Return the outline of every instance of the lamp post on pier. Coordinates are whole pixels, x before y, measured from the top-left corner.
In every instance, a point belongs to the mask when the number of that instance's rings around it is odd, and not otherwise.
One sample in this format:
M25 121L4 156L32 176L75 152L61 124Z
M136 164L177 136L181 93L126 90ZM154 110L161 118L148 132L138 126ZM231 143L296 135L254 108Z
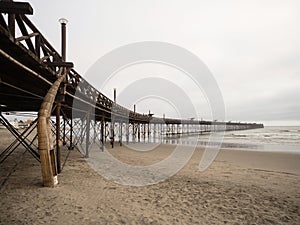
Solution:
M56 153L57 169L58 175L61 171L61 163L60 159L61 157L60 144L61 146L60 139L60 128L61 130L60 123L60 116L61 106L61 102L63 99L63 95L65 91L65 84L62 83L59 91L57 97L56 118ZM61 53L62 61L65 62L66 62L66 25L68 22L68 20L64 18L59 19L59 21L61 25ZM62 75L66 72L66 68L63 68L63 72ZM64 130L65 132L65 127Z
M60 18L59 21L59 22L61 25L61 51L62 59L65 63L66 59L66 25L68 22L68 20L64 18Z

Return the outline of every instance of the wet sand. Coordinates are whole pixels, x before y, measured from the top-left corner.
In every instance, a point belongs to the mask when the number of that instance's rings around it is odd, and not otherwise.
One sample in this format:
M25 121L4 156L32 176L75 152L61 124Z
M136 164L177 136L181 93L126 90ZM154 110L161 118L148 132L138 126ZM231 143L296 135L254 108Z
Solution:
M27 151L16 168L14 166L17 157L25 150L21 147L0 166L1 184L11 169L15 170L1 188L0 199L0 224L296 224L300 224L300 154L260 152L229 150L222 150L211 166L204 172L198 172L198 165L203 152L203 148L198 148L187 165L173 177L154 185L138 187L120 185L106 179L93 170L77 150L72 151L63 171L59 176L59 185L55 188L42 188L40 165ZM138 152L117 146L113 149L108 148L112 155L129 164L136 165L150 165L163 159L172 153L174 146L168 145L161 145L156 150L148 152ZM1 132L1 149L8 145L10 140Z

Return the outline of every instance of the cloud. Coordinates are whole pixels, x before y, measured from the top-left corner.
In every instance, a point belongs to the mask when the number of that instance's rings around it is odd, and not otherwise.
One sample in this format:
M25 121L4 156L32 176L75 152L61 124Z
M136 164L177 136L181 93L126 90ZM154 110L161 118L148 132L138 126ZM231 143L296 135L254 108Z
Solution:
M300 101L299 103L300 90L298 87L293 89L284 91L268 97L264 97L257 99L253 101L246 101L237 105L237 106L227 110L227 118L233 118L237 120L241 120L245 121L249 120L253 121L254 120L258 121L279 120L300 120Z
M299 60L300 54L300 31L299 27L300 15L300 2L295 0L286 1L268 0L262 1L258 0L248 1L233 0L225 1L218 0L208 1L193 0L189 1L99 1L93 0L89 1L89 7L83 7L83 2L71 1L61 1L55 0L47 2L31 0L35 12L32 18L44 35L58 50L60 45L59 25L57 21L61 16L69 19L68 30L68 51L67 58L75 63L75 69L83 75L94 62L106 53L120 46L139 41L151 40L169 42L183 47L194 53L203 60L213 73L222 91L227 111L227 116L233 120L297 120L300 113L299 106L300 68ZM192 88L190 95L194 96L198 93L193 93ZM117 81L122 85L122 80ZM198 107L202 108L199 102Z

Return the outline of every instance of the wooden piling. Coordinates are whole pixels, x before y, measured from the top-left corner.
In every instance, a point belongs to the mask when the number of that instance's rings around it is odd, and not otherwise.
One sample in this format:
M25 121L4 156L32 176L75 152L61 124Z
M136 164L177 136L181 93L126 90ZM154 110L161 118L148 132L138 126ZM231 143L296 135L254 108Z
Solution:
M88 110L86 117L86 130L85 135L86 133L86 139L85 158L89 158L89 154L90 138L90 125L91 121L90 117L90 113Z
M121 147L122 145L122 140L123 132L122 125L123 127L123 123L121 120L119 123L119 143Z
M104 151L104 128L105 124L104 120L104 116L102 116L101 121L101 142L102 146L101 144L101 150Z

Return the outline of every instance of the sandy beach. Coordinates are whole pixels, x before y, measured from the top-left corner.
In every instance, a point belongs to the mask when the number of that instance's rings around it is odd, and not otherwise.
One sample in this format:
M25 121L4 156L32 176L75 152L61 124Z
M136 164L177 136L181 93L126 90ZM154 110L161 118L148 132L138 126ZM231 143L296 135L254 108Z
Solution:
M1 187L0 200L0 224L296 224L300 224L300 154L278 153L230 150L222 150L211 166L204 172L198 172L198 165L203 152L203 148L198 148L189 162L183 169L174 176L160 183L154 185L138 187L120 185L106 179L93 170L77 150L71 152L70 157L59 177L59 185L55 188L43 188L42 183L40 165L27 151L11 175L5 182L5 177L12 168L17 157L21 155L24 149L20 147L10 158L1 165L1 182L5 184ZM136 165L149 165L159 161L168 156L175 147L171 145L160 145L157 149L147 152L138 152L117 146L113 149L107 148L115 157L129 164ZM10 142L1 134L1 147L2 149Z

